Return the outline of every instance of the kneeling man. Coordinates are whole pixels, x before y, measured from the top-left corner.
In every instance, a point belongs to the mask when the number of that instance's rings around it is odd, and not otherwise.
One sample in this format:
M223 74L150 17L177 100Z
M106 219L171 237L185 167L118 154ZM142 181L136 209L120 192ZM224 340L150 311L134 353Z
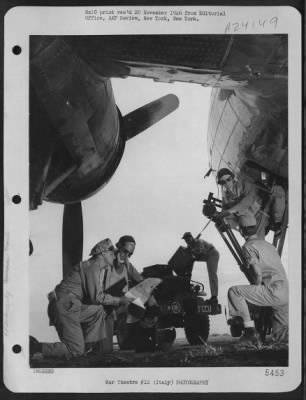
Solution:
M272 333L273 341L287 343L288 341L288 282L286 274L279 255L275 247L266 241L257 237L256 232L256 227L242 227L241 232L246 240L242 248L246 259L248 272L246 275L249 277L250 285L244 285L234 286L229 289L228 294L229 313L231 317L241 317L244 325L244 333L241 338L242 342L258 344L259 340L259 336L255 328L253 319L251 320L248 303L258 306L267 307L271 307L273 311Z

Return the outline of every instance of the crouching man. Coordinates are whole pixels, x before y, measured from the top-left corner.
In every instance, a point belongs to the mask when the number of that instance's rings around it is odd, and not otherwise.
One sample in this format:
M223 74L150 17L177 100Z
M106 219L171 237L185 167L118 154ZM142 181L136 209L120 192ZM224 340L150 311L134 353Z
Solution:
M112 350L113 325L113 307L129 304L130 300L123 296L117 297L108 294L107 290L112 281L112 275L115 274L113 266L115 256L114 247L110 239L104 239L95 245L90 254L91 258L76 265L63 279L49 295L48 313L50 321L50 325L54 325L61 341L54 343L42 343L30 336L30 355L41 352L44 357L61 358L69 358L81 356L87 352L92 351L99 353L105 353Z
M272 332L273 341L277 342L288 343L288 282L286 274L280 258L275 247L266 241L257 237L256 232L256 227L245 227L240 230L246 241L242 248L247 262L247 266L250 285L241 285L231 287L228 292L228 297L229 313L232 318L237 317L242 317L244 328L244 332L240 339L242 344L260 344L259 335L255 328L253 319L251 320L248 303L258 306L267 307L271 307L273 311Z

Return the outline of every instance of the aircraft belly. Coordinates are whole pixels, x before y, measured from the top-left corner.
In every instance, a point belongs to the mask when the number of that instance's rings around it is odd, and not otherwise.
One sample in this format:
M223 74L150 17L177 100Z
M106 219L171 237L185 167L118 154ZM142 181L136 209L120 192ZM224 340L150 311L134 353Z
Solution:
M105 76L131 76L151 78L157 81L168 82L179 81L197 83L204 86L223 87L235 87L246 84L249 80L256 79L259 74L263 77L284 77L287 73L286 59L287 55L287 35L169 35L125 35L123 36L114 36L69 38L72 45L97 71L104 71Z
M245 161L251 161L260 167L284 178L288 177L288 156L287 152L288 140L288 124L284 98L287 98L286 86L279 85L281 90L270 91L270 95L264 96L259 92L259 88L250 86L234 90L223 90L217 89L213 90L209 124L208 143L212 169L216 170L225 165L238 174Z

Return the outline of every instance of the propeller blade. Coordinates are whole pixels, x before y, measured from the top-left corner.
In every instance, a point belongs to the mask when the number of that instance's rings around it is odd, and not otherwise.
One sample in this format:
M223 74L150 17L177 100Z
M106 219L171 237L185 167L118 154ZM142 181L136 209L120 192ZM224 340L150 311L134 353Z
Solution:
M137 109L123 117L124 124L123 125L123 132L127 141L142 132L159 121L178 108L179 100L174 94L169 94L160 98Z
M63 271L63 275L65 275L70 271L73 266L82 260L83 252L83 226L82 207L81 202L73 204L66 204L64 207L63 219L62 240L62 253Z

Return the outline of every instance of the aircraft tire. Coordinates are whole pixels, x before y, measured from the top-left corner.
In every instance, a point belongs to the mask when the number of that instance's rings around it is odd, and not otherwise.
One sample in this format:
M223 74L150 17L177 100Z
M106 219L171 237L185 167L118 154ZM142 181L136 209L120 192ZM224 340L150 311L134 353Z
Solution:
M206 313L201 315L197 314L186 314L184 322L184 329L186 338L191 345L203 344L202 339L206 342L209 335L210 324L209 317Z
M262 307L260 310L259 316L255 319L255 326L257 330L258 331L262 342L264 342L268 333L271 333L272 325L273 311L271 307Z

